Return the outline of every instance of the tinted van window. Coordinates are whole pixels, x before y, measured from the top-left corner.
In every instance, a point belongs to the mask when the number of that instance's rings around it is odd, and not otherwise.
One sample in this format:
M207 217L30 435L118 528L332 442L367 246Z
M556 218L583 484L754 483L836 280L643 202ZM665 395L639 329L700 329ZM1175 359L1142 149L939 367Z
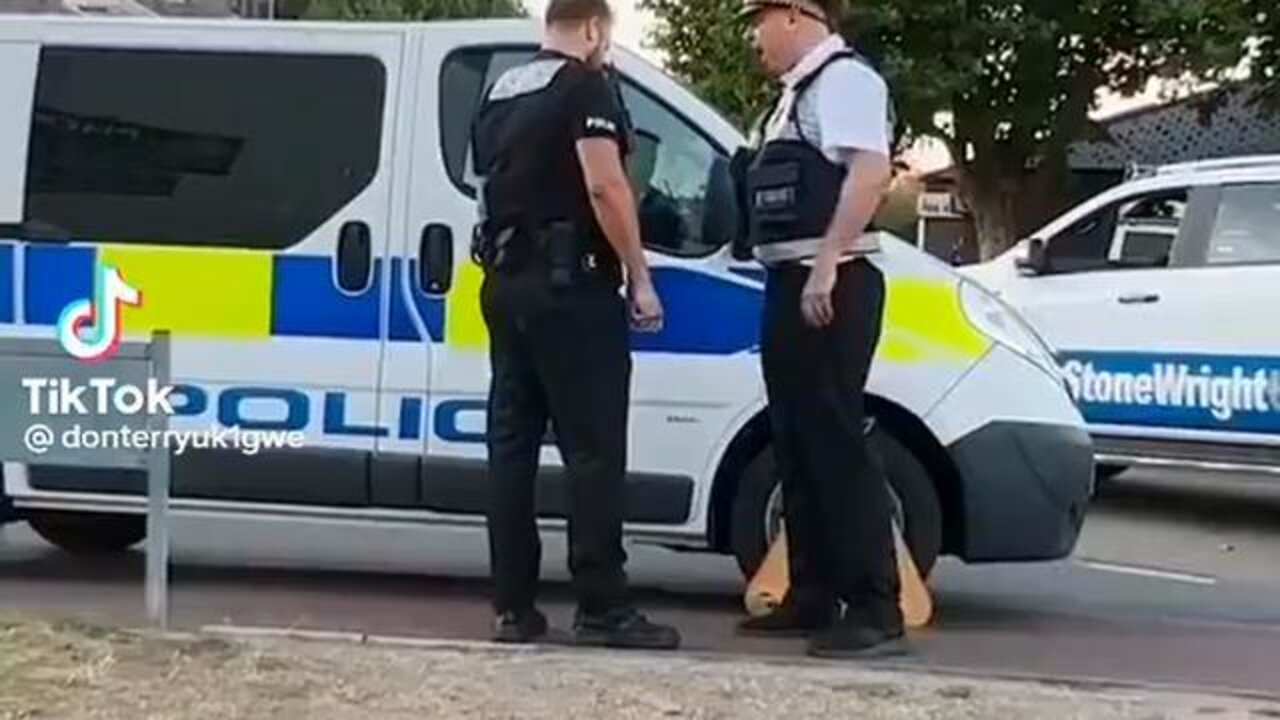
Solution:
M380 61L370 57L68 48L46 48L41 55L29 157L24 235L98 242L284 248L303 240L368 186L377 173L386 78Z

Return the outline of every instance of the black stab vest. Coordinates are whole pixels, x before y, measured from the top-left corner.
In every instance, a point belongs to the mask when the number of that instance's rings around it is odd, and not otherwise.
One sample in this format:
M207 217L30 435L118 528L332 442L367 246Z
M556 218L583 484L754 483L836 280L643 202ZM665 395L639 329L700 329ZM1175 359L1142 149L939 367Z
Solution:
M831 54L820 66L796 83L788 120L796 130L797 138L769 140L760 148L746 174L749 221L749 243L755 248L817 238L824 235L835 212L841 190L847 175L847 168L828 159L819 148L804 139L798 116L798 109L802 95L820 76L825 69L838 61L858 58L850 49Z

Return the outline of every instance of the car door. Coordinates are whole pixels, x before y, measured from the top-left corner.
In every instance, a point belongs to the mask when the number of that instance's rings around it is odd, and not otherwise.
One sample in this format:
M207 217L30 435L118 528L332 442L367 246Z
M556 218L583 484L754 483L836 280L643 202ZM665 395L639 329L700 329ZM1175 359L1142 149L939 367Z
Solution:
M1020 275L1005 286L1004 297L1022 311L1058 352L1072 390L1094 432L1159 437L1178 435L1154 410L1153 365L1162 357L1195 351L1206 343L1204 328L1191 327L1179 316L1180 308L1206 301L1203 286L1188 281L1199 271L1194 257L1204 231L1204 222L1213 207L1212 193L1201 187L1171 187L1129 195L1098 208L1045 240L1046 261L1037 273Z
M730 236L714 230L720 220L703 212L712 177L728 179L725 153L648 88L655 79L637 80L628 76L638 62L623 57L616 88L631 113L637 147L628 164L639 206L642 230L659 289L667 305L667 328L659 335L635 335L627 521L634 526L679 527L703 521L693 505L706 497L696 486L725 427L741 409L744 389L759 381L752 350L755 343L755 315L750 309L760 296L750 282L731 273L724 262L711 258ZM469 243L476 216L475 188L469 168L469 129L484 90L506 69L526 60L537 48L531 45L465 45L425 49L423 67L440 66L439 93L448 100L435 111L441 120L438 138L429 144L441 161L415 168L413 215L421 226L436 225L439 237L452 237L453 269L442 289L432 356L428 453L423 473L422 505L437 512L472 516L483 512L486 413L489 377L487 336L479 307L480 270L469 259ZM564 516L560 455L549 444L544 452L539 511L545 518ZM737 371L722 360L740 354Z
M486 82L536 51L532 47L467 49L467 39L455 33L423 31L415 63L419 73L413 112L414 127L403 238L400 246L402 277L392 295L391 339L384 376L386 413L397 418L396 427L379 443L383 451L375 487L383 505L408 506L437 515L440 520L471 521L484 513L485 421L488 387L488 363L486 335L479 304L480 270L470 259L470 240L476 220L475 191L467 168L471 122Z
M369 458L375 446L378 383L382 350L394 135L402 40L399 33L225 27L196 33L157 25L120 36L108 25L93 23L51 30L40 50L25 180L24 217L11 231L10 262L17 301L9 314L15 326L50 331L67 302L91 296L94 264L113 264L145 297L141 307L124 309L124 332L134 338L164 328L174 335L172 369L177 384L175 428L205 430L215 426L305 432L305 448L245 454L235 449L190 451L174 460L174 492L180 500L354 507L368 504ZM136 492L136 482L54 470L30 474L36 491Z
M1280 461L1280 398L1280 325L1273 317L1280 286L1280 178L1259 177L1227 181L1204 190L1205 211L1196 223L1204 230L1188 238L1185 269L1175 272L1168 282L1154 288L1162 295L1158 317L1168 337L1136 350L1136 356L1154 360L1149 371L1164 384L1145 411L1144 423L1163 426L1162 435L1185 441L1236 448L1205 448L1200 458L1252 463ZM1239 446L1273 448L1255 452Z

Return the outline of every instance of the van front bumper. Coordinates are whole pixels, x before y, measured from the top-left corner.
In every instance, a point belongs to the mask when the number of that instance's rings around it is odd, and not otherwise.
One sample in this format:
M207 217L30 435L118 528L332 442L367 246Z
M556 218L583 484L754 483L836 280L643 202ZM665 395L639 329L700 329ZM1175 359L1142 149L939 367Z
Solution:
M1055 560L1069 555L1077 543L1094 487L1095 467L1092 440L1084 427L1019 421L998 421L984 426L953 443L948 449L963 481L964 545L958 555L967 562L1005 562Z

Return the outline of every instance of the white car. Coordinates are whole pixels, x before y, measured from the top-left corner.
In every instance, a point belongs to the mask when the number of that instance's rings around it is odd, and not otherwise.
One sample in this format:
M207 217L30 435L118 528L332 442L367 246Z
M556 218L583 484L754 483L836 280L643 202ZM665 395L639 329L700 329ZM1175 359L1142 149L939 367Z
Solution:
M1280 474L1280 325L1273 316L1280 298L1280 156L1252 156L1174 165L1139 171L1130 179L1071 210L995 260L963 270L1019 310L1057 351L1058 359L1094 436L1098 457L1107 472L1138 464Z

